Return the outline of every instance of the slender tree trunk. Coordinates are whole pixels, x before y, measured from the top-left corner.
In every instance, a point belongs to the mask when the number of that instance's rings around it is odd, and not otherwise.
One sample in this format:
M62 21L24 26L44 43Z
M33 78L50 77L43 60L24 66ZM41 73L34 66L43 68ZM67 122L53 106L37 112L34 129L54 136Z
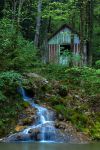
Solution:
M81 64L80 65L82 66L84 61L83 58L84 60L83 56L84 46L84 2L83 4L84 1L83 0L81 1L80 12L80 50L81 60Z
M17 24L18 31L20 27L21 14L21 12L24 2L26 1L24 0L19 0L18 11Z
M14 23L16 19L16 15L17 7L17 2L18 1L14 0L12 2L12 30L14 27Z
M50 61L49 60L48 55L49 57L48 44L48 33L50 33L51 19L51 15L47 20L46 18L46 22L44 34L45 35L44 38L44 43L43 41L44 47L43 45L44 49L43 47L44 51L44 55L43 53L45 61L46 62Z
M39 43L39 39L40 31L41 22L41 18L42 4L42 0L38 0L37 14L36 23L36 29L34 41L35 46L38 47Z
M93 0L88 0L88 14L87 12L88 16L88 65L91 66L92 64L92 54L93 40Z

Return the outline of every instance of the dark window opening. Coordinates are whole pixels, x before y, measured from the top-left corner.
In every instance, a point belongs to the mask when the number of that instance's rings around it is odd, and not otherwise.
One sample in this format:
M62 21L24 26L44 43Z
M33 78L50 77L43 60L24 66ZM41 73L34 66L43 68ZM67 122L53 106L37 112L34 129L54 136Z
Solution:
M60 54L63 54L63 52L68 51L72 50L71 49L71 45L69 44L65 44L67 45L62 44L61 46L60 44Z

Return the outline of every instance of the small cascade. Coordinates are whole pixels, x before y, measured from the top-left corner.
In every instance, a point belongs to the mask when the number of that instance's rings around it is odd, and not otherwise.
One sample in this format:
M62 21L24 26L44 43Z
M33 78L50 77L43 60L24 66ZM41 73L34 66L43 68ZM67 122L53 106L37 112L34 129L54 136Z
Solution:
M56 133L56 130L54 126L54 115L53 111L49 110L48 109L38 105L39 104L35 104L33 100L32 102L32 98L28 97L26 94L25 90L21 87L19 91L22 96L24 100L24 101L28 101L31 105L33 107L37 109L37 113L38 119L36 120L36 124L34 124L31 126L30 126L23 131L23 134L29 135L31 129L32 130L39 130L38 139L38 141L43 142L50 142L50 141L54 142L55 137ZM35 139L34 140L35 142Z
M25 90L22 86L22 84L20 80L19 81L20 88L18 88L18 91L23 98L24 101L28 101L32 99L32 98L27 95Z
M37 142L35 141L42 142L48 142L46 143L55 142L59 143L68 142L73 142L77 141L77 138L72 136L72 134L63 132L63 131L58 128L54 128L58 126L57 125L55 121L55 113L53 111L41 106L37 104L35 104L34 99L32 94L32 97L28 95L26 89L25 91L21 85L19 92L23 98L23 100L29 102L31 106L37 110L36 113L36 117L33 124L32 124L26 128L19 132L14 134L12 134L3 140L3 141L10 142L16 142L25 141L27 142L32 141ZM33 117L34 119L34 114Z

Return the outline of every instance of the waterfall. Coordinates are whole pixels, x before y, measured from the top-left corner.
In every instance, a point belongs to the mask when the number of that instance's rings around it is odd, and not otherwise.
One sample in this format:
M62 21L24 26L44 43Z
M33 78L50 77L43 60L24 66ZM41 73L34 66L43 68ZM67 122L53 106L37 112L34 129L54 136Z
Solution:
M54 126L54 113L50 110L47 109L47 108L40 106L39 105L34 103L34 99L32 103L32 98L28 97L25 91L22 86L21 86L19 91L22 96L24 101L28 101L31 105L32 107L37 109L37 113L38 119L37 118L36 124L34 124L31 126L27 128L23 131L23 135L24 134L28 135L31 128L32 129L38 129L40 130L39 139L40 142L50 142L50 141L54 142L56 130Z

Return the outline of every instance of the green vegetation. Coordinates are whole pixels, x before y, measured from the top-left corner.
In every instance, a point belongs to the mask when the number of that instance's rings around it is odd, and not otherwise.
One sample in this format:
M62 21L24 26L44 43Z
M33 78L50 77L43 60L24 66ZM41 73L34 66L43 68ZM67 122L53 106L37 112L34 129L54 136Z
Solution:
M100 69L85 67L80 68L76 67L68 68L60 66L49 65L47 68L43 68L43 70L41 70L42 75L46 76L52 84L52 90L54 90L55 91L51 93L54 94L49 98L44 98L47 103L49 103L53 109L57 111L57 113L62 115L63 116L65 120L69 121L73 124L74 124L77 129L77 131L81 131L89 135L94 139L96 140L100 140L100 87L99 89L100 83ZM53 82L56 80L57 84Z
M62 115L65 120L69 121L76 127L77 131L81 131L85 133L90 135L93 139L100 140L100 57L100 37L99 39L100 33L99 23L100 19L100 10L99 0L92 1L88 0L50 0L52 1L46 0L31 0L13 0L15 1L7 0L8 1L1 0L0 13L0 130L0 138L14 131L15 126L19 115L25 108L29 106L28 102L24 102L18 93L19 79L22 79L22 85L27 89L34 89L36 96L41 99L41 103L45 103L49 106L53 108L57 113ZM45 54L47 51L47 40L52 34L54 32L62 25L66 23L70 24L74 29L80 33L81 43L81 52L83 49L83 42L88 40L88 50L89 54L88 63L88 67L75 67L63 65L63 66L55 64L43 64L45 61ZM33 72L37 73L47 79L48 79L49 83L45 84L39 80L32 78L29 79L29 77L25 75L28 73L33 73ZM68 52L69 56L72 62L76 58L79 62L82 57L78 56L73 58L72 54ZM37 10L37 6L41 4L40 10ZM33 87L37 87L36 89Z
M18 35L16 26L12 30L12 25L10 20L8 19L2 19L0 22L0 31L1 35L0 42L0 70L15 70L20 72L28 70L29 66L31 68L32 64L33 66L35 61L36 64L37 59L36 54L37 56L37 52L32 42L25 40L21 34L20 32Z
M19 86L18 80L22 77L20 74L13 71L7 71L5 72L1 72L0 75L0 109L1 107L0 112L0 137L5 135L9 134L9 133L14 131L14 128L17 122L18 116L21 112L25 108L27 104L24 102L23 101L19 94L18 94L17 90Z

